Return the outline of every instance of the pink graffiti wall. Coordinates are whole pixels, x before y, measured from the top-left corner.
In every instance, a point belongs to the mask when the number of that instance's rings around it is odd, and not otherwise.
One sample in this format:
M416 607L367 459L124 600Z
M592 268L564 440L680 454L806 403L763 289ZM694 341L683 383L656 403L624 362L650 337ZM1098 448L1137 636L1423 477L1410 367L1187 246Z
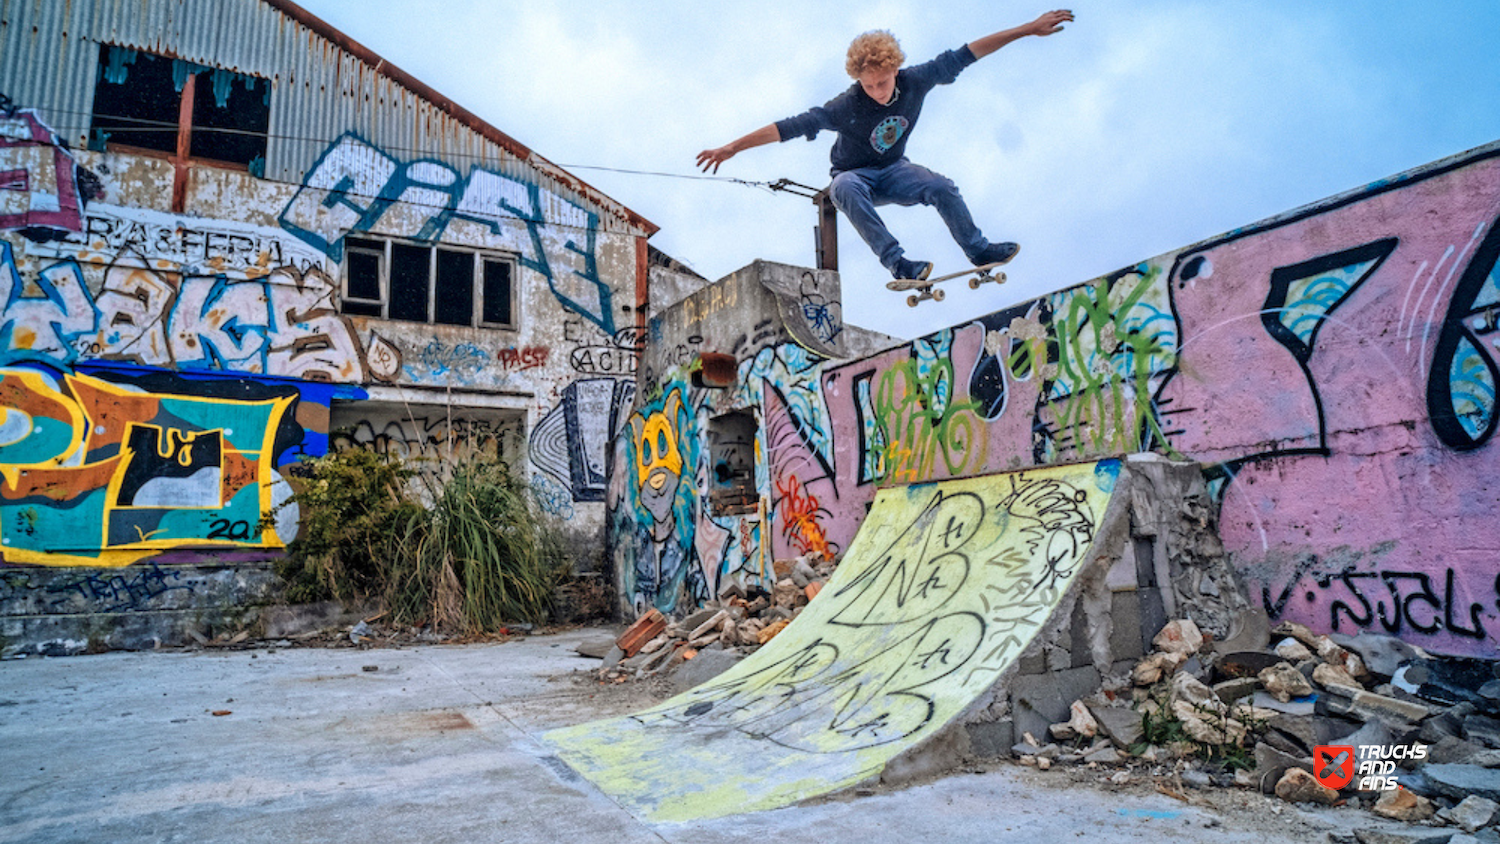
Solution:
M1500 147L1499 143L1325 201L864 358L767 367L789 353L782 345L741 361L739 402L756 410L763 470L757 479L772 559L848 547L877 488L1150 450L1202 463L1222 501L1222 535L1250 595L1279 619L1297 620L1323 631L1391 633L1437 652L1495 656L1500 636L1500 490L1495 477L1500 305ZM699 565L709 574L724 563L705 551ZM688 403L726 402L685 389Z

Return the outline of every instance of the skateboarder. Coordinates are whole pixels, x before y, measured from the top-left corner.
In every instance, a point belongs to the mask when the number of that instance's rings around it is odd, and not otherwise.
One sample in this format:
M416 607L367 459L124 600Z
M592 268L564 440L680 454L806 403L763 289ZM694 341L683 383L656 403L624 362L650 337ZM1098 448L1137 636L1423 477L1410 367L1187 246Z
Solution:
M930 262L910 260L874 209L883 204L935 206L955 240L975 266L1011 260L1020 248L1015 242L989 243L976 226L954 182L907 159L904 152L926 95L935 85L952 83L966 66L1027 35L1046 36L1061 31L1063 23L1074 21L1070 10L1046 12L1032 22L985 36L919 65L901 68L905 58L895 38L887 31L869 31L854 39L847 53L846 70L856 83L826 104L758 129L724 146L699 152L696 163L706 172L717 172L721 164L746 149L803 136L811 140L823 129L839 133L831 152L832 172L831 197L886 268L898 279L926 279L933 269Z

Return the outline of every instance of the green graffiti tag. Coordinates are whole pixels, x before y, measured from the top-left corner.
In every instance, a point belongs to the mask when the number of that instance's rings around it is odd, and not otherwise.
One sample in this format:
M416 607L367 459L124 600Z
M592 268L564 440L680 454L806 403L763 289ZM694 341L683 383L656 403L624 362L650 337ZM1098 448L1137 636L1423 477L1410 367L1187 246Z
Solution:
M1011 375L1022 379L1039 372L1047 383L1037 402L1033 457L1040 463L1073 457L1112 454L1169 447L1152 398L1159 380L1176 365L1177 329L1169 308L1161 268L1144 264L1130 272L1054 296L1050 329L1015 342L1006 362Z
M958 401L953 397L954 371L951 357L922 362L914 359L902 362L881 373L875 397L875 411L884 444L875 476L891 483L913 483L932 479L938 459L949 477L981 469L985 464L988 441L985 423L980 414L980 403L972 399Z

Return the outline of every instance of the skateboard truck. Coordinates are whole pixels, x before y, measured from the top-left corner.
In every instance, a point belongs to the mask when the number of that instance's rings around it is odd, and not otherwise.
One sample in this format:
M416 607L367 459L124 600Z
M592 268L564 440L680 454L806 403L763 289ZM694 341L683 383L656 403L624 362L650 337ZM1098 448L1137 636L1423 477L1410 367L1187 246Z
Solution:
M987 282L1002 283L1007 280L1004 272L992 272L1006 262L997 262L973 267L969 269L922 280L916 279L896 279L887 283L888 289L899 291L916 290L906 298L909 307L916 307L919 303L928 299L941 302L945 297L945 291L934 286L941 282L964 276L970 276L968 284L971 289L978 289L980 285Z

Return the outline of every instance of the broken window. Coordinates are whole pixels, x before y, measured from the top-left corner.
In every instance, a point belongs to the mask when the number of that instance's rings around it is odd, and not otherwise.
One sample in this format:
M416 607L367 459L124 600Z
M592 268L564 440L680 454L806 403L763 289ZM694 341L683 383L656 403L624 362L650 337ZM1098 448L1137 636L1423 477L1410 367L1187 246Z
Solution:
M753 413L737 411L711 418L708 428L708 440L711 465L708 494L709 509L712 515L721 516L752 514L758 512L759 498L755 480L755 440L757 428Z
M516 261L508 256L445 246L420 245L379 239L349 237L345 242L344 281L341 309L343 313L449 325L515 328L514 282Z
M243 166L258 177L263 173L269 125L270 80L118 46L101 44L90 133L90 148L100 152L109 147L167 153L182 159L192 158Z

